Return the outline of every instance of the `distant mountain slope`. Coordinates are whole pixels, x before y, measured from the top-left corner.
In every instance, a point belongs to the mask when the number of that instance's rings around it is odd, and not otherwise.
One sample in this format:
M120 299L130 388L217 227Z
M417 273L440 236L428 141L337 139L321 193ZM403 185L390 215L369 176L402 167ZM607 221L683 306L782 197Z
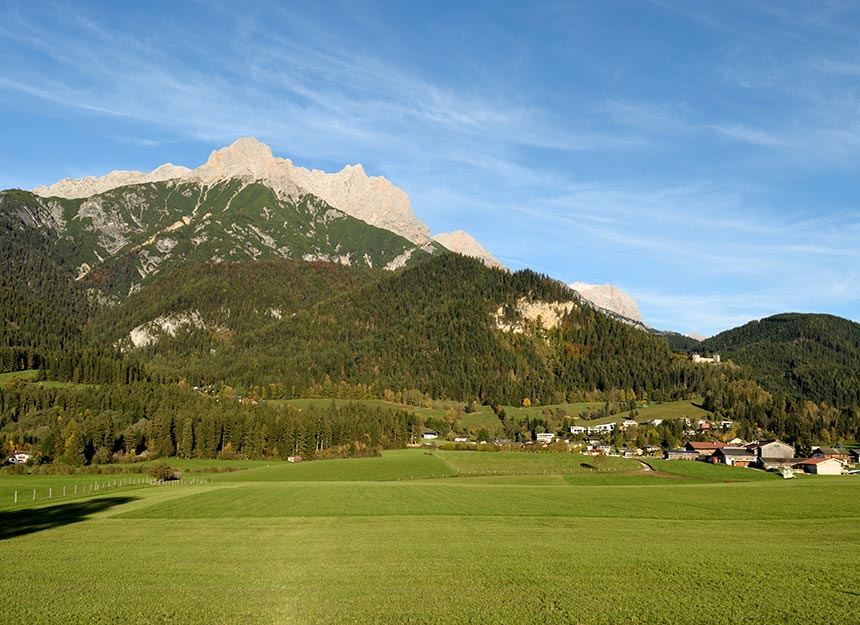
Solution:
M222 381L244 388L279 385L283 394L325 393L335 385L360 386L377 397L387 388L398 392L413 389L439 397L466 399L549 402L576 398L585 390L607 391L616 388L668 397L686 395L710 372L690 367L670 354L665 341L582 306L563 284L529 271L512 273L486 268L480 261L453 254L431 257L397 273L356 274L354 268L325 273L322 279L342 280L326 299L324 289L291 314L273 315L261 307L272 305L273 299L263 302L249 289L248 300L260 302L251 322L224 313L217 296L206 305L208 310L221 310L218 320L205 312L199 301L181 294L170 300L173 289L165 281L182 282L182 275L160 278L103 318L101 328L117 327L125 335L154 315L164 315L165 306L140 315L137 310L149 301L169 301L173 314L185 312L182 329L169 338L163 331L157 343L143 345L142 355L149 359L149 371L160 380L179 375L199 385ZM220 294L218 266L206 270L206 290ZM245 264L229 272L247 272Z
M156 351L178 350L185 352L219 346L235 336L254 332L261 326L294 314L298 311L342 293L351 291L380 278L383 272L331 263L288 260L205 263L177 269L163 276L150 285L134 293L122 304L102 311L93 318L88 329L105 342L120 344L125 349L143 345L157 345ZM189 340L188 334L197 335Z
M750 367L753 375L766 389L840 406L860 405L860 324L833 315L786 313L751 322L743 326L724 332L702 342L702 349L721 353L722 358Z
M81 329L92 309L85 292L74 280L73 274L64 268L52 257L50 237L38 230L29 227L16 217L4 211L0 203L0 371L44 367L49 355L82 343Z
M432 243L420 248L393 232L378 228L335 209L319 198L309 194L282 198L268 186L248 179L232 178L207 185L196 181L166 181L119 187L85 199L43 198L23 191L0 192L0 211L47 236L52 256L86 282L121 298L161 273L196 263L212 261L269 260L281 258L333 261L345 264L394 269L443 249Z

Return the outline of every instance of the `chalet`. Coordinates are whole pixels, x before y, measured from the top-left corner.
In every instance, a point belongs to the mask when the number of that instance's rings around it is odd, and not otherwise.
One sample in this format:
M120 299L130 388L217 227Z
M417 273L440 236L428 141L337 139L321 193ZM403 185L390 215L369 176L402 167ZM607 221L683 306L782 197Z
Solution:
M468 436L464 435L458 435L454 437L454 442L462 443L464 442L468 442Z
M743 447L732 447L726 446L716 450L712 456L714 462L734 466L741 466L745 467L755 462L756 458L755 454Z
M727 445L730 446L743 446L745 445L745 441L739 437L735 437L728 441Z
M734 426L733 421L727 420L722 420L715 423L715 425L725 431L731 430Z
M621 456L626 458L642 456L643 452L642 448L619 448L618 451Z
M685 449L674 449L672 450L667 450L664 454L664 458L667 460L697 460L699 456L699 453L694 451L689 451Z
M573 434L585 434L587 430L587 428L583 426L571 426L570 429L570 433Z
M653 456L661 454L663 448L658 445L649 445L645 447L644 446L643 451L645 454Z
M860 463L860 448L856 449L852 449L850 452L850 458L852 462L856 463Z
M771 459L780 458L784 458L788 459L794 457L794 448L776 439L768 441L751 443L745 447L754 453L757 458L766 458Z
M547 432L536 433L536 441L539 443L550 443L554 440L555 436L553 433Z
M842 448L822 447L817 447L812 450L812 458L831 458L839 460L844 464L850 462L850 455L848 450Z
M842 464L839 460L832 458L819 457L813 458L797 463L797 467L803 469L806 473L822 475L840 475L842 471Z
M423 440L430 440L437 439L439 435L438 431L432 430L425 430L422 435Z
M655 426L662 424L663 420L664 419L658 418L654 418L648 421L649 426L650 425Z
M626 429L626 428L631 427L636 427L639 425L638 422L632 419L625 419L622 424L622 427Z
M706 442L692 441L685 444L685 449L690 452L695 452L704 457L710 456L717 450L725 446L725 444L721 442Z

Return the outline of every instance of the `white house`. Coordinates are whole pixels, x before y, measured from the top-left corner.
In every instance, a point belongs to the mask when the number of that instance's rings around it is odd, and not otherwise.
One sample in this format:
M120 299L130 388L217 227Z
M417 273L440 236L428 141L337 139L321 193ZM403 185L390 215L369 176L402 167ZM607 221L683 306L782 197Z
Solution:
M468 441L468 437L464 435L458 435L454 437L454 442L460 442L460 443Z
M648 424L653 426L657 426L663 423L663 419L658 418L655 418L648 421Z
M31 456L29 454L21 452L17 452L7 459L12 464L23 464L30 460Z
M432 430L425 430L422 435L422 438L426 440L430 440L437 439L439 435L440 434L436 431Z
M614 431L616 425L613 421L609 423L601 424L593 426L588 426L588 434L601 433L610 433Z
M536 439L538 443L551 443L555 437L554 433L544 432L536 433Z
M719 364L721 359L719 354L713 354L711 358L703 357L697 353L692 354L692 361L695 363L702 363Z
M632 419L625 419L622 424L625 428L630 427L635 427L639 425L638 422Z
M842 463L835 459L831 458L812 458L802 462L797 465L807 473L822 475L840 475L842 471Z
M570 433L573 434L585 434L587 429L586 427L582 426L571 426L570 429Z

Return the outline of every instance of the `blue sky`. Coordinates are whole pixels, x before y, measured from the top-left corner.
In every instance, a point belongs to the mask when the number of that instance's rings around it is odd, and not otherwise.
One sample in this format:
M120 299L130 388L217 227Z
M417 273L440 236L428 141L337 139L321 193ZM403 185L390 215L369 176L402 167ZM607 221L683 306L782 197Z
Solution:
M465 229L512 269L530 267L562 280L614 284L638 299L645 321L658 328L712 334L756 318L787 311L825 312L860 320L860 4L853 2L686 2L681 0L565 2L349 2L74 2L4 2L0 30L0 188L29 188L68 176L101 175L113 169L150 170L167 161L192 167L204 163L210 151L243 136L255 136L297 164L333 171L359 161L371 175L384 175L409 193L415 213L435 232Z

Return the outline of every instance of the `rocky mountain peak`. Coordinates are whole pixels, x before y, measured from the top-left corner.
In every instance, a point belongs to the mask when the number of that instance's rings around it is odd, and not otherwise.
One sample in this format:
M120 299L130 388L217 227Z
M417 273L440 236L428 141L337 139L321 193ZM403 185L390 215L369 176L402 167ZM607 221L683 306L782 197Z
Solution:
M262 179L272 176L276 164L271 148L265 144L252 137L246 137L237 140L229 146L213 151L206 163L193 171L194 177L223 179L240 176L250 176L256 179Z
M595 285L578 282L567 285L588 301L599 307L610 311L632 320L644 323L636 301L624 292L609 284Z
M507 269L470 235L462 230L446 233L440 233L433 236L433 240L437 242L449 250L467 256L477 258L489 267L503 269Z
M31 190L34 194L44 197L59 197L71 199L86 198L120 187L135 184L158 182L183 177L191 172L189 168L166 163L149 173L120 170L111 172L101 177L89 176L79 179L65 178L49 186L41 185Z
M261 181L283 196L309 193L325 200L328 204L370 224L396 233L421 246L430 242L430 233L426 224L414 215L408 195L382 176L368 176L361 164L348 165L335 174L296 166L288 159L276 157L268 145L252 137L244 137L237 140L229 146L213 151L205 164L193 170L168 163L147 174L139 172L115 171L99 178L64 179L50 186L38 186L32 192L43 197L86 198L122 186L175 179L195 180L210 184L216 181L237 177L250 178Z

